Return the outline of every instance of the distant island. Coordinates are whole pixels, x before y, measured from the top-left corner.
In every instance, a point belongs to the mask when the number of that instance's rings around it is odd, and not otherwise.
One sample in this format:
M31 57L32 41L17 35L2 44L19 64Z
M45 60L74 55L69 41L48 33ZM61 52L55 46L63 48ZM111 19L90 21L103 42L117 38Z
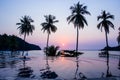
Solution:
M105 50L114 51L120 51L120 46L117 46L113 47L106 47L103 49L101 50Z
M18 50L40 50L42 49L38 46L37 45L31 44L18 37L14 35L10 35L5 34L1 35L0 36L0 50L13 50L11 51Z

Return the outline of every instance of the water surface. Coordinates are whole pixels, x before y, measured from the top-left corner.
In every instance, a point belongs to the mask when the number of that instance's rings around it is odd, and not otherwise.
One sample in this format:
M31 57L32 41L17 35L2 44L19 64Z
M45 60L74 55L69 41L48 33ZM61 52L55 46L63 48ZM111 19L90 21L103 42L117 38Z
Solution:
M85 54L80 55L76 61L76 57L48 57L48 62L46 62L46 57L43 51L29 51L28 54L26 54L27 52L24 53L27 55L27 58L31 58L29 60L25 61L25 66L31 67L31 68L33 71L34 78L39 79L41 79L40 75L42 74L40 70L46 69L47 66L49 66L49 70L52 71L54 71L58 76L58 78L70 80L69 79L79 78L79 73L85 74L84 75L88 78L94 78L94 77L98 78L102 76L103 75L104 77L109 73L115 76L120 76L120 70L118 69L119 65L118 67L120 56L119 58L120 52L116 51L109 51L110 56L108 57L110 58L104 57L99 57L99 55L100 51L81 51ZM19 71L18 71L22 66L23 68L23 60L19 58L22 54L21 53L15 54L11 54L14 56L11 56L10 52L6 52L6 54L4 53L5 54L0 53L0 78L8 78L8 79L12 78L14 79L19 77L17 76ZM115 55L110 55L113 54ZM116 56L117 55L119 56Z

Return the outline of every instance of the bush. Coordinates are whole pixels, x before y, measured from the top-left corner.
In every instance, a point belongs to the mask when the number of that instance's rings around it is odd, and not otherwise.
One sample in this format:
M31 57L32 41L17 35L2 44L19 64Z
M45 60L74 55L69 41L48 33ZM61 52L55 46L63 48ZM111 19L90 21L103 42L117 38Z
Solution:
M57 52L59 48L59 46L56 46L52 45L48 47L45 47L44 52L45 50L46 55L51 56L56 56L57 54Z

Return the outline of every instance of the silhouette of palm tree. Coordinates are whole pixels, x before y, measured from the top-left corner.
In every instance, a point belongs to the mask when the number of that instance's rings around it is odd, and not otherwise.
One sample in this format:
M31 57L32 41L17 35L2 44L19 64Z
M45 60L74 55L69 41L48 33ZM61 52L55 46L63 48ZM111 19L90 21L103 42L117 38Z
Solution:
M78 41L79 33L79 29L82 28L83 29L84 28L84 24L88 25L86 20L84 16L85 14L89 14L90 16L90 12L87 11L87 6L85 6L82 4L79 3L79 1L76 5L75 3L74 6L71 6L70 9L72 12L72 14L71 15L67 17L68 25L71 21L73 23L75 28L77 28L77 35L76 48L76 53L78 50Z
M16 29L19 29L21 35L24 34L24 42L26 38L26 35L29 35L31 32L31 36L32 34L34 29L35 29L34 25L30 24L33 22L34 22L31 18L31 17L25 15L24 18L23 16L21 20L20 18L20 23L17 23L15 24L20 26Z
M48 35L47 38L47 42L46 46L48 49L49 38L49 34L50 36L51 32L54 32L55 33L57 29L58 28L54 25L53 24L59 21L54 19L56 19L56 17L52 15L46 15L44 16L46 21L47 22L43 22L41 25L42 25L42 29L40 29L44 31L43 32L47 31Z
M109 27L112 27L114 30L114 26L113 23L108 19L114 19L114 15L109 14L111 13L106 13L105 9L103 12L102 10L102 15L99 15L97 18L98 22L100 18L101 19L103 20L97 25L98 30L99 29L101 29L101 32L103 27L105 31L106 41L106 47L108 48L109 47L108 42L108 38L107 34L109 34Z
M120 26L119 28L118 31L119 29L119 34L117 38L118 46L120 46Z

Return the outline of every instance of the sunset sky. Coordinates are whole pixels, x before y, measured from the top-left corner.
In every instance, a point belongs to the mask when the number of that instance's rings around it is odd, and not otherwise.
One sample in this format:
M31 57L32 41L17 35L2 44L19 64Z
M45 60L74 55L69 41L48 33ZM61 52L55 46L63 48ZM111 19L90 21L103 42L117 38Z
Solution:
M56 25L58 29L56 33L52 33L50 36L50 40L49 45L53 45L51 44L57 45L61 47L61 49L75 49L76 39L76 29L74 29L74 27L72 23L70 25L66 20L66 19L70 14L71 16L71 12L69 8L75 4L79 1L88 7L87 9L91 14L91 16L87 15L85 15L86 19L88 23L88 26L85 26L83 30L82 28L79 32L79 49L100 49L104 47L105 47L105 33L97 29L97 27L96 27L99 22L97 20L97 16L100 15L102 10L106 10L106 11L111 13L111 14L115 15L115 19L113 20L111 20L115 26L115 30L114 31L111 27L110 29L110 33L108 37L109 39L109 45L112 46L117 46L117 42L116 39L118 35L118 27L120 27L120 0L0 0L0 34L4 34L4 33L12 35L13 34L18 36L22 38L23 38L22 34L21 37L19 34L19 30L17 30L18 25L17 27L16 23L20 22L20 18L25 15L31 16L31 17L34 21L33 25L35 26L35 30L32 35L28 36L27 35L26 41L32 43L32 44L36 44L40 46L42 48L46 46L46 41L47 35L46 31L44 34L41 30L42 26L40 24L45 21L44 15L48 15L50 14L56 16L56 19L60 21L59 22L54 24Z

